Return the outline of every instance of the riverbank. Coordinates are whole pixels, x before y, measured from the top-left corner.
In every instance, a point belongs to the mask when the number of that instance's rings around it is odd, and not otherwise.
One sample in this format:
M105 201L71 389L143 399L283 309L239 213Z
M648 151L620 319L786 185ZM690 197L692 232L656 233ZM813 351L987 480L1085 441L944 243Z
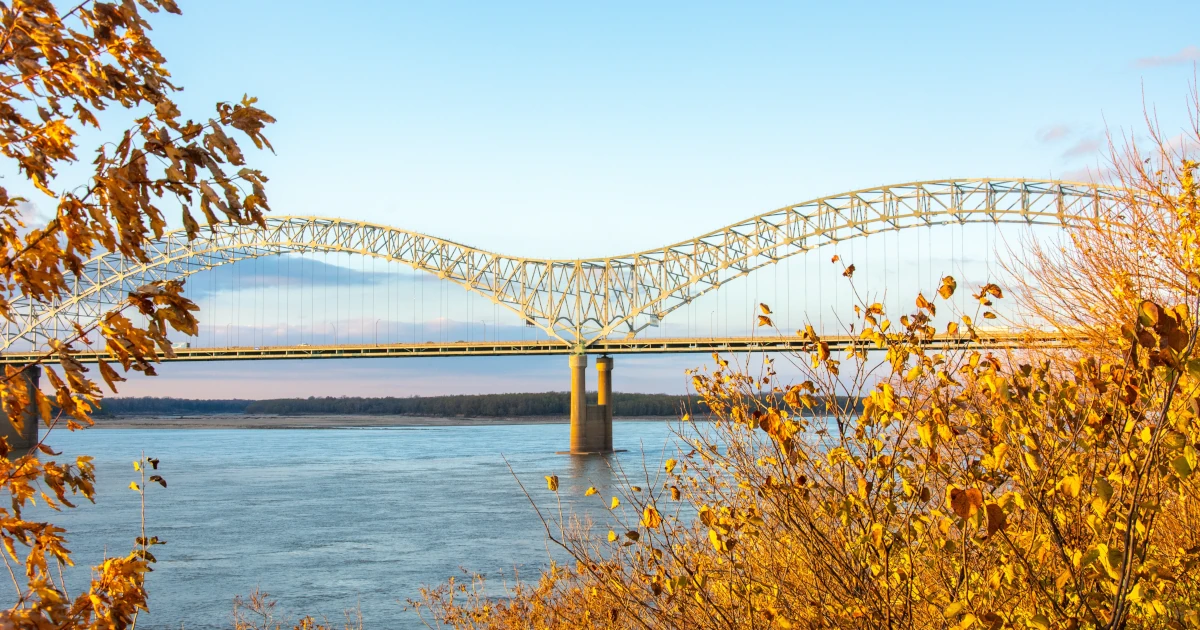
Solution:
M96 417L94 428L101 429L309 429L425 427L566 424L569 418L556 416L494 417L434 417L387 415L330 415L294 416L229 414L167 416L161 415L106 417ZM679 419L671 417L616 418L617 422L666 422Z

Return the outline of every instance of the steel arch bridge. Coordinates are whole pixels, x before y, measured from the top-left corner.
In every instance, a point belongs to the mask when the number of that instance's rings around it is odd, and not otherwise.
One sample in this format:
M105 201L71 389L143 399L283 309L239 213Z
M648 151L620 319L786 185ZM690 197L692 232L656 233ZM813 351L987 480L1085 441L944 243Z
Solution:
M147 262L128 261L113 253L94 257L84 265L82 274L72 278L72 295L49 305L23 298L13 299L14 319L5 324L0 352L9 352L21 340L38 349L43 341L92 322L126 299L129 291L153 281L175 279L245 259L289 253L328 252L352 253L407 264L480 294L514 312L580 353L618 332L632 333L738 276L830 243L908 227L978 223L1013 223L1069 226L1107 216L1122 198L1118 190L1093 184L1015 179L954 179L900 184L843 193L784 207L662 248L612 257L570 260L522 258L504 255L397 228L335 218L273 216L263 229L256 226L212 226L191 242L183 230L170 232L147 248Z

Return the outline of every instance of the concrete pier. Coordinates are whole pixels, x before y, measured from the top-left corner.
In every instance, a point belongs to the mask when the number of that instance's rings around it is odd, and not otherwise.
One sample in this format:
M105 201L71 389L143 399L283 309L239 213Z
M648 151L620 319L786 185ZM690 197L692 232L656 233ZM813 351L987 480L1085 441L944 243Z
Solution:
M5 419L0 421L0 433L6 440L10 450L10 456L24 455L37 444L39 437L40 415L35 401L32 396L34 391L39 387L41 368L35 365L26 368L17 378L23 379L30 392L30 404L23 410L19 427Z
M596 359L598 387L597 405L603 412L603 435L602 442L605 452L612 452L612 427L613 413L612 390L612 380L613 358L604 356Z
M569 364L571 370L570 435L570 454L600 454L613 452L612 445L612 413L610 404L612 393L611 378L612 358L604 357L597 360L597 367L599 382L598 405L588 405L586 398L586 383L587 356L583 354L570 355Z
M571 372L570 427L570 453L577 453L589 452L592 440L589 441L587 416L586 383L587 355L581 354L576 354L569 357L569 364Z

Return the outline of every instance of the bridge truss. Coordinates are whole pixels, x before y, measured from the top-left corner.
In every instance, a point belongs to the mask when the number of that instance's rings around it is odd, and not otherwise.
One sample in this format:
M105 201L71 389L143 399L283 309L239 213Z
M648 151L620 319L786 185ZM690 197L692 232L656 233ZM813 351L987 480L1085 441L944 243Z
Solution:
M959 179L900 184L844 193L781 208L660 249L604 258L565 260L510 257L398 228L333 218L275 216L268 219L266 227L215 225L190 242L183 230L169 233L148 247L147 262L126 261L111 253L87 261L68 298L49 305L23 298L13 299L15 318L5 324L0 352L15 354L13 345L24 340L33 350L79 325L86 326L123 301L131 290L150 282L180 278L240 260L289 253L336 252L357 254L405 264L474 291L515 312L572 351L599 350L616 334L631 337L648 324L735 278L821 246L881 232L915 227L989 222L1070 226L1107 217L1121 201L1120 191L1092 184L1025 180Z

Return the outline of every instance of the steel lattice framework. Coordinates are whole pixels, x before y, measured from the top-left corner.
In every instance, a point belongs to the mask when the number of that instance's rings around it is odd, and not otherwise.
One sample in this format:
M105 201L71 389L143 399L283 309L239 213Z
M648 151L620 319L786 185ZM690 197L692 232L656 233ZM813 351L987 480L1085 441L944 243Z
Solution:
M378 257L433 274L500 303L559 340L582 351L618 331L632 333L736 277L824 245L881 232L921 226L990 222L1071 226L1108 216L1121 199L1121 192L1098 185L1052 181L975 179L916 182L848 192L781 208L664 248L605 258L559 260L510 257L406 230L343 219L308 217L271 217L265 228L219 225L189 241L184 231L171 232L147 248L150 258L146 263L130 262L110 253L88 260L81 275L74 277L71 297L50 305L25 299L13 299L15 319L5 324L2 352L23 340L38 349L40 342L73 329L73 322L86 326L123 301L130 291L149 282L178 278L244 259L289 253L340 252Z

